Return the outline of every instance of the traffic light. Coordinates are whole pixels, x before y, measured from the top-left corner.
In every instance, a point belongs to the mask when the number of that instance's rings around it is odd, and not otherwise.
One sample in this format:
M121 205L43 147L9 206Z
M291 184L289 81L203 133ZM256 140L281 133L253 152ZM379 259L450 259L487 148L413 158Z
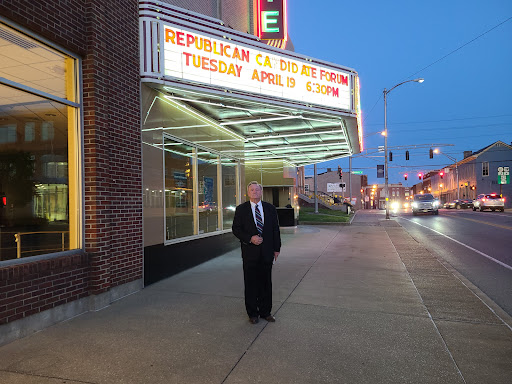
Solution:
M338 168L339 179L342 179L342 169L339 165Z
M408 149L405 153L406 160L409 160L409 152Z
M404 174L404 178L407 182L408 176L407 174Z
M419 173L418 176L419 180L421 180L423 175L421 174L423 173Z
M442 170L439 174L441 179L443 179L444 175L444 173Z
M7 200L6 195L2 192L0 192L0 207L6 207L7 205Z
M434 153L432 148L430 148L429 153L430 160L431 159L433 159L433 155Z
M392 161L393 159L393 155L391 151L389 153L389 161Z

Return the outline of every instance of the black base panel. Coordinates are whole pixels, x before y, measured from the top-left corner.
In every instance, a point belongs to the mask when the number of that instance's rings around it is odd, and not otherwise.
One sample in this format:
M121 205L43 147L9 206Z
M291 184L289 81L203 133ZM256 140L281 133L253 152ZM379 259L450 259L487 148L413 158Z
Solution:
M231 233L221 235L208 237L165 246L163 244L145 247L144 250L144 284L148 285L188 269L240 247L240 241Z

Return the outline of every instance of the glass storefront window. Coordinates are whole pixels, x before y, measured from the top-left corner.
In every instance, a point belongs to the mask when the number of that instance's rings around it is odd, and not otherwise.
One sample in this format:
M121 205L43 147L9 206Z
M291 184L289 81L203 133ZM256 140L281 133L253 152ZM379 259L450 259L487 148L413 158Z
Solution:
M0 23L0 123L0 261L51 253L79 247L80 209L79 204L78 125L79 108L76 108L76 60L49 47ZM31 87L30 92L25 91L26 87ZM73 101L68 105L66 100Z
M145 247L191 240L200 237L213 235L231 230L235 208L239 199L237 192L239 188L240 170L239 160L228 156L221 155L223 150L243 146L243 141L228 141L230 146L226 147L226 131L210 126L185 110L178 108L167 100L162 93L143 85L142 90L142 112L143 118L142 139L143 146L144 242Z
M236 197L237 173L236 171L238 164L235 160L224 158L222 158L222 195L223 217L223 229L230 229L232 225L235 211L237 204Z
M223 228L219 228L218 215L218 205L219 201L218 197L217 180L218 156L205 152L201 152L198 156L198 179L199 183L198 188L198 194L199 228L199 234L214 232Z
M187 145L168 138L164 138L165 186L165 226L166 240L170 240L183 237L190 236L195 234L195 223L193 190L194 180L194 148Z
M6 25L0 23L0 63L0 77L60 98L75 102L77 98L76 85L75 63L74 59L13 29Z

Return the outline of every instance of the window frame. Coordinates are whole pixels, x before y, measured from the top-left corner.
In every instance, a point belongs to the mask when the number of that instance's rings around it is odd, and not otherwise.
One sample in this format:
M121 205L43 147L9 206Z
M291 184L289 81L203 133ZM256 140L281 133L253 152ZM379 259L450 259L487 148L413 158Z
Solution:
M488 177L489 175L489 162L482 162L482 177Z
M219 201L217 205L218 211L218 216L217 220L219 224L223 224L222 182L219 182L223 176L221 163L223 158L228 158L236 162L236 206L241 203L240 170L242 165L240 159L230 156L225 155L220 152L162 131L162 156L163 166L162 183L165 193L165 171L166 167L165 160L165 149L164 144L166 139L175 141L184 144L193 148L192 165L194 169L193 187L194 205L193 210L194 220L194 234L192 235L168 240L166 236L166 216L167 200L164 198L163 209L163 233L164 245L170 245L187 241L204 238L232 232L231 228L226 229L224 227L220 230L209 232L199 233L199 203L198 198L199 186L198 171L197 167L198 161L198 151L205 151L217 156L217 197Z
M35 255L17 259L0 261L0 266L14 265L55 258L74 253L84 250L85 210L84 187L84 165L83 156L84 152L83 133L84 120L83 107L83 85L82 58L53 42L0 15L0 23L13 30L24 35L38 43L59 52L71 59L74 72L74 77L72 81L74 101L68 100L26 85L15 82L0 76L0 85L8 87L52 101L60 103L64 106L73 108L72 113L68 118L68 128L73 121L73 129L68 129L68 142L68 151L71 142L74 146L72 159L68 158L68 189L70 184L71 176L69 172L71 162L73 162L76 173L73 177L73 181L76 185L76 192L72 198L75 199L76 215L75 220L69 220L70 244L71 249L67 250ZM75 233L74 246L72 246L71 236L72 226ZM71 196L68 195L68 205L71 206Z

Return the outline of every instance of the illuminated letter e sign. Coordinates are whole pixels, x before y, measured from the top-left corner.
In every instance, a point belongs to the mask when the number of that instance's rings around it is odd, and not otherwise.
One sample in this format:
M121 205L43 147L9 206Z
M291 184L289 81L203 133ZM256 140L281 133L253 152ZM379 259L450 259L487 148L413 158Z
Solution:
M287 40L286 9L286 0L257 0L257 36L263 40Z

